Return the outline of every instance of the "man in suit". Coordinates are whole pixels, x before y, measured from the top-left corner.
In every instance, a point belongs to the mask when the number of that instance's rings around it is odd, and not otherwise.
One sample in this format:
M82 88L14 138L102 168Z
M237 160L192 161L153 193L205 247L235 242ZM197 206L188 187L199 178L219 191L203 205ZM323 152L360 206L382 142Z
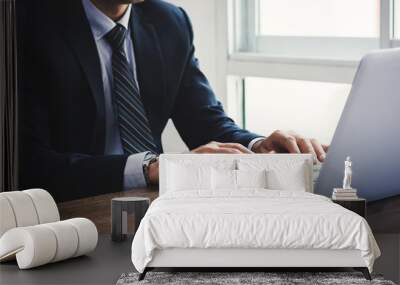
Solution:
M42 187L47 189L60 201L103 193L119 191L158 183L158 168L157 155L162 152L161 135L170 117L186 144L194 153L266 153L271 152L314 153L319 160L324 160L326 148L315 140L306 139L296 134L279 131L264 137L239 128L224 112L199 67L194 52L192 27L185 11L163 1L147 0L132 5L133 0L89 0L47 1L41 0L29 10L30 18L25 25L28 32L22 50L23 79L20 99L21 105L20 188Z

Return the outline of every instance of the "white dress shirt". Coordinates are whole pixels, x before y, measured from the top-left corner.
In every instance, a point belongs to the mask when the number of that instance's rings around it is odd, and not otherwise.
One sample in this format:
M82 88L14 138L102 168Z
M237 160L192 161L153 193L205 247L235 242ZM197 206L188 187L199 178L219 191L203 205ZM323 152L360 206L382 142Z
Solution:
M116 23L102 12L89 0L81 0L90 25L91 29L97 48L100 60L102 79L104 91L106 126L106 131L105 154L108 155L123 154L123 149L120 137L118 121L115 116L113 109L112 98L113 94L112 55L112 49L104 36L109 32L119 23L129 30L129 24L131 13L132 5L130 4L121 19ZM145 157L149 152L134 154L129 156L124 171L124 189L128 189L140 187L144 187L146 183L143 172L143 162ZM128 62L132 67L134 77L137 82L136 65L133 42L132 43L131 33L128 33L124 44L125 52ZM254 144L262 138L256 138L249 143L248 148L251 150Z
M81 0L90 25L91 29L97 48L100 60L102 79L104 91L105 108L106 128L105 153L107 155L123 154L123 149L120 137L118 121L114 113L112 101L113 92L112 57L112 49L105 37L107 33L111 31L118 23L122 25L129 31L129 25L132 5L129 5L127 10L120 20L116 23L102 12L89 0ZM148 151L142 153L134 154L129 156L124 171L124 189L128 189L146 186L143 170L143 161ZM125 52L128 62L132 67L134 77L137 82L136 67L133 42L132 43L131 33L128 33L124 44Z

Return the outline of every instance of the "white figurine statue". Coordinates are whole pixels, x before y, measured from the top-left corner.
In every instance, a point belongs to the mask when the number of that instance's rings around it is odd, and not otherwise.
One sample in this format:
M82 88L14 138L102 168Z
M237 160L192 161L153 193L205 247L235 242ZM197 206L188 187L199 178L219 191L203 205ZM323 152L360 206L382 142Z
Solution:
M352 189L351 185L352 179L352 162L350 157L347 157L345 163L344 177L343 182L343 189Z

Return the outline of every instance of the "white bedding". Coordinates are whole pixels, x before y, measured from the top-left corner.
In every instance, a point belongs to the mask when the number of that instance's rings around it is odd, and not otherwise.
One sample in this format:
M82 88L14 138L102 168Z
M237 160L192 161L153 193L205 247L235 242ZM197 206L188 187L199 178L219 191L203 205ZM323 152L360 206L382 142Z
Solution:
M142 221L134 238L132 246L132 261L136 269L141 273L152 258L155 249L178 248L248 248L299 249L359 249L367 267L372 271L374 260L381 254L367 222L360 216L332 202L328 198L306 192L248 189L234 192L222 191L219 197L203 195L199 196L197 191L190 191L166 193L154 201Z

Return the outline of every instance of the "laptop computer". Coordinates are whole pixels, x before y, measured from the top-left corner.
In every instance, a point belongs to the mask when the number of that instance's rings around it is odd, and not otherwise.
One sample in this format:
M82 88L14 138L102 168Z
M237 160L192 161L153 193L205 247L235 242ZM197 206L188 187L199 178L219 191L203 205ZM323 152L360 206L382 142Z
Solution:
M344 174L344 162L347 156L351 156L353 173L352 180L352 187L358 189L358 196L373 201L400 195L400 49L391 49L372 53L365 56L361 61L353 83L352 89L334 135L326 160L322 167L314 189L314 193L331 196L334 187L341 188Z

